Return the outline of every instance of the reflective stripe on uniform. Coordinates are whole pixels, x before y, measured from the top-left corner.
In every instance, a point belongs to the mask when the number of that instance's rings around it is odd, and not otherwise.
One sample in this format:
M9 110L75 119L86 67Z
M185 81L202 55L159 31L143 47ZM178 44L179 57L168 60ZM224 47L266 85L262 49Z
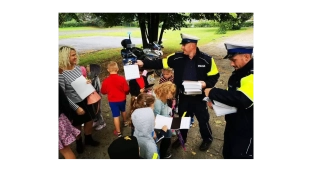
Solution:
M158 153L154 153L152 159L158 159Z
M163 68L165 69L169 68L168 63L168 58L174 55L176 53L173 53L167 56L167 57L162 59Z
M247 76L242 78L240 82L241 87L236 90L243 92L241 93L244 93L252 102L253 100L253 74L251 74Z
M211 68L209 72L206 74L209 76L218 74L218 70L213 58L211 58L211 63L212 61L211 66Z

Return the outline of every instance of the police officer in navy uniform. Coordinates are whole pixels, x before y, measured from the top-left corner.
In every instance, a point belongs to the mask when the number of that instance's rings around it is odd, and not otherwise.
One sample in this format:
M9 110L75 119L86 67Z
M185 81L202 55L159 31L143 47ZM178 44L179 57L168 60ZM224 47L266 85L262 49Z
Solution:
M197 45L199 38L189 35L181 33L182 40L180 44L183 52L179 52L169 55L165 58L153 61L147 60L142 61L138 60L137 63L140 67L148 68L155 69L169 68L167 67L173 68L174 72L174 82L177 88L176 97L179 98L178 111L179 116L182 117L183 113L187 111L186 116L190 116L194 113L199 123L199 127L202 139L203 139L199 149L202 151L206 151L210 146L213 140L212 135L212 131L209 124L209 115L206 102L202 100L205 96L204 91L205 88L210 88L214 87L217 81L220 76L216 65L212 57L200 51ZM202 94L196 95L184 95L184 88L182 84L184 80L196 81L200 81L202 85ZM188 129L182 129L180 130L185 143L187 141L187 137ZM172 145L173 148L177 148L181 145L179 140L177 139Z
M231 60L231 66L235 69L229 79L228 84L228 89L226 90L221 89L217 88L209 88L205 89L205 95L208 96L211 101L215 100L230 106L233 106L237 108L237 112L235 113L225 115L226 125L224 133L223 158L228 159L253 159L253 107L254 109L253 100L253 57L252 59L253 46L246 46L224 43L227 50L227 55L223 58ZM211 107L211 104L208 105Z

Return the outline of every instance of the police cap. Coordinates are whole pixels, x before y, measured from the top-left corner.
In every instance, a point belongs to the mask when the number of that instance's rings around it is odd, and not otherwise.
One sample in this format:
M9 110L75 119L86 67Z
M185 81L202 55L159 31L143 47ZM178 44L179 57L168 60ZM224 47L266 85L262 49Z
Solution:
M227 51L227 55L222 59L231 58L238 54L252 54L253 52L253 46L249 45L241 45L228 43L224 43Z
M198 37L182 33L181 32L181 36L182 40L180 44L184 44L182 45L189 43L197 43L198 41L199 40L200 40Z

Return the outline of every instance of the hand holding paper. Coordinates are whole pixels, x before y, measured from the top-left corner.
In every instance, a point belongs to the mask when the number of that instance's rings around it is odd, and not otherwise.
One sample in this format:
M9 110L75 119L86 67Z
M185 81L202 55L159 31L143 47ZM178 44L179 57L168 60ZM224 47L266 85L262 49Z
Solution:
M81 75L81 76L76 79L76 80L71 83L72 86L77 93L81 99L84 99L93 92L95 91L94 86L93 88L92 84L88 84L86 79L85 77Z
M209 101L212 105L212 107L217 116L221 116L223 115L235 113L237 112L237 108L235 107L229 106L225 104L219 102L215 100L214 99L212 103L211 100L207 97L206 96L203 100L203 101L207 101L209 104Z

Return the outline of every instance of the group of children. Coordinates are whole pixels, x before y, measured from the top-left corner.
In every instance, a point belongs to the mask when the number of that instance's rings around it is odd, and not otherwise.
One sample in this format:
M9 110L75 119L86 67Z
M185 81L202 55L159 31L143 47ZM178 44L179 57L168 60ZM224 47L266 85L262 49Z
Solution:
M108 102L114 119L114 124L115 128L113 133L118 137L109 147L109 152L110 158L127 158L120 154L121 149L129 150L125 147L117 146L115 141L122 142L125 137L122 135L121 128L120 114L122 117L124 127L131 126L131 137L134 137L138 144L140 150L139 153L140 158L153 159L159 159L171 158L171 154L169 148L171 144L171 138L174 133L165 126L160 130L154 130L156 115L161 115L172 118L175 112L176 104L175 95L176 87L173 83L174 78L172 69L163 69L162 74L158 85L150 84L147 78L147 72L143 68L139 68L140 77L129 81L129 85L124 77L118 74L119 68L117 63L113 61L110 61L107 66L107 70L110 74L105 78L100 86L99 78L94 78L96 82L91 82L99 94L107 95ZM106 126L100 111L99 109L93 124L96 130L99 130ZM85 67L81 66L82 75L87 78L91 78L90 66ZM129 117L127 117L126 108L126 96L130 93L131 95L130 110ZM158 150L157 143L161 143Z

